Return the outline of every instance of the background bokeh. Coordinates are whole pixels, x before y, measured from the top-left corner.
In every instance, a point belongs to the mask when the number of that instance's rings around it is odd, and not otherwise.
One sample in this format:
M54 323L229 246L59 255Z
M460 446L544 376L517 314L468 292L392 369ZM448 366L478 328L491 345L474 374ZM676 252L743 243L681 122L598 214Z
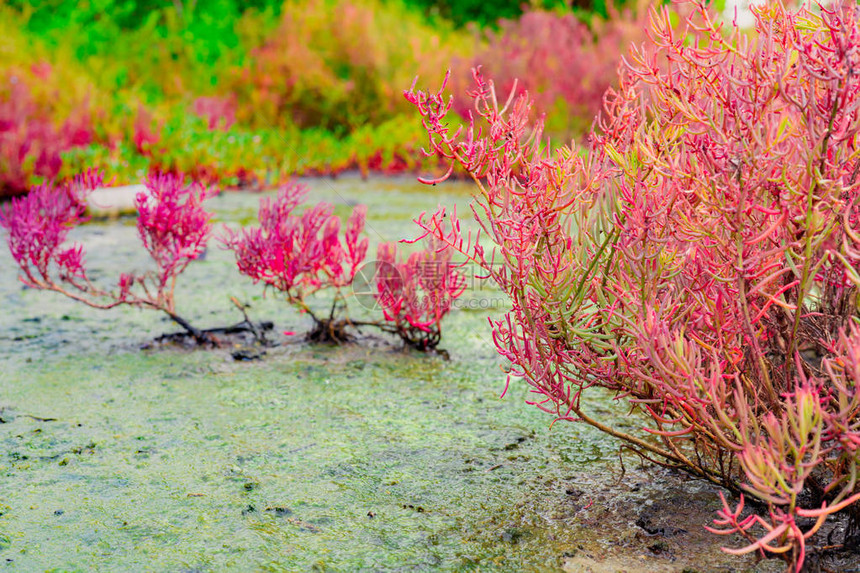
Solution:
M20 194L43 179L64 178L91 166L102 169L118 184L136 181L149 170L180 172L223 186L268 186L296 174L332 174L348 169L389 173L434 166L418 152L423 142L420 121L401 95L417 75L420 86L436 88L449 69L457 113L467 118L472 67L480 64L504 91L529 89L556 142L583 135L589 128L628 45L643 39L644 5L540 0L524 7L519 1L431 0L173 0L7 0L0 4L0 197Z

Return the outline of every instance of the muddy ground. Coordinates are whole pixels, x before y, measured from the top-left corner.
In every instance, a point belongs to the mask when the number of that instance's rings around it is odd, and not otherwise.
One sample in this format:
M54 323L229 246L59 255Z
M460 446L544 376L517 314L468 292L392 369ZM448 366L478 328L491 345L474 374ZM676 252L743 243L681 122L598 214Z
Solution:
M451 359L405 351L392 339L363 331L354 345L318 348L281 333L306 330L308 321L234 272L230 254L214 246L181 279L177 295L182 313L201 327L241 320L229 297L250 303L252 319L274 321L274 348L259 348L241 340L211 351L151 342L174 327L155 313L130 309L99 312L52 294L21 288L6 250L0 258L0 569L15 571L270 571L439 570L611 572L678 572L783 571L781 563L727 555L719 547L739 543L704 531L719 505L716 488L626 456L619 458L617 444L581 424L558 423L525 402L528 390L515 382L503 399L502 362L493 350L486 318L504 312L504 298L488 284L470 283L466 304L447 319L443 345ZM310 181L315 198L333 202L344 217L358 201L369 204L368 231L372 244L417 234L409 219L439 202L464 204L469 189L453 186L428 191L405 179L363 181L348 178ZM122 218L88 225L74 235L86 245L93 275L107 281L124 269L147 265L135 242L133 220ZM254 220L258 195L228 194L210 201L220 223L247 224ZM607 395L591 395L592 409L622 425L635 425Z

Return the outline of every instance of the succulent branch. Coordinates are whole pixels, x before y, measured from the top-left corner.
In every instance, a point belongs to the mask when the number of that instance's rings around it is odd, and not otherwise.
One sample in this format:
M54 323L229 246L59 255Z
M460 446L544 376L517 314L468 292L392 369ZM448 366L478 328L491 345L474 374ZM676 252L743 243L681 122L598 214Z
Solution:
M449 126L447 115L453 104L443 92L407 91L405 97L417 107L429 137L429 151L467 170L479 186L470 209L492 249L463 231L455 215L444 220L441 212L418 220L422 228L481 267L509 295L513 309L492 325L497 351L511 362L511 375L530 384L536 406L559 418L584 422L613 435L646 456L749 495L767 509L763 514L744 518L726 502L716 523L722 533L742 533L750 544L736 553L756 551L778 555L799 572L810 551L825 550L813 540L829 518L846 514L852 532L858 520L860 419L860 311L860 210L857 205L860 119L860 11L855 3L788 10L776 2L755 7L756 29L752 35L719 23L703 4L687 3L685 25L677 30L666 6L652 11L650 42L630 52L583 154L572 146L555 149L541 139L541 123L529 121L530 100L525 93L500 106L494 87L476 68L473 115L465 129ZM581 395L598 386L625 400L646 425L641 432L619 432L588 411Z

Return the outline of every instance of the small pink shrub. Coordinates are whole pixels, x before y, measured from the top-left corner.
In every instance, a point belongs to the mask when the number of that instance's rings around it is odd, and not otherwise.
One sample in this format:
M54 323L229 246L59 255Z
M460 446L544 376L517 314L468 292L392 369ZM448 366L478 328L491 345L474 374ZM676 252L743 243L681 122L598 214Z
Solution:
M180 177L152 174L145 182L148 191L139 193L135 201L139 214L137 226L140 239L157 267L153 272L121 274L115 288L110 290L93 283L87 275L84 248L78 244L66 245L67 234L86 219L87 196L93 189L103 186L102 175L92 171L77 176L72 181L56 186L46 184L34 187L27 195L12 200L10 205L0 213L0 224L7 232L10 251L19 268L21 281L33 288L58 292L93 307L107 309L123 304L161 310L200 342L211 342L205 333L195 328L176 313L174 294L177 279L190 262L202 254L211 231L210 216L201 203L214 193L196 184L185 185Z
M425 351L435 349L441 340L442 332L441 320L450 312L453 302L464 292L466 285L465 276L458 270L461 265L454 264L451 259L452 251L448 245L430 235L428 246L423 250L413 253L404 261L399 258L396 243L381 243L377 250L376 298L387 321L393 323L395 332L407 345Z
M492 325L496 347L511 363L511 376L524 378L534 392L534 404L560 419L584 422L619 439L642 456L753 497L765 510L748 517L725 501L714 532L741 535L749 544L733 553L776 554L799 573L810 552L856 549L860 509L860 361L860 310L860 228L857 142L860 132L860 11L854 2L788 11L776 3L756 7L756 34L724 29L704 6L692 5L685 30L675 31L666 7L652 13L651 43L630 53L617 90L607 93L607 106L586 156L571 148L552 149L542 141L541 124L531 125L529 98L514 95L502 106L492 85L476 72L475 109L488 128L451 131L445 118L453 103L441 93L407 92L421 114L434 152L466 169L478 184L473 214L495 246L491 254L452 217L446 232L441 213L420 221L426 232L464 253L511 297L512 310ZM594 386L611 391L646 422L641 432L624 429L594 415L581 397ZM837 516L847 522L841 533L826 521Z
M309 190L302 185L289 184L282 187L275 199L261 198L258 217L261 226L228 233L222 242L234 252L240 273L283 294L289 303L311 317L315 325L306 338L315 342L343 342L350 338L348 327L370 326L395 334L407 345L423 351L434 351L442 338L441 320L451 311L452 303L465 289L465 279L451 260L451 250L443 243L432 237L424 250L414 253L404 262L398 258L396 243L384 243L379 246L371 288L387 322L356 321L349 318L347 304L357 273L369 270L362 267L368 249L368 238L360 236L365 226L366 206L360 205L354 209L342 234L340 221L333 213L332 205L322 202L296 213ZM311 296L322 290L334 290L332 306L327 316L314 310L308 301Z
M138 193L134 201L138 211L137 230L142 243L156 266L156 272L136 275L122 274L120 280L120 301L139 306L149 306L164 311L175 321L187 328L175 313L174 289L177 278L187 267L189 263L202 255L211 234L211 215L203 206L204 201L215 194L218 190L208 189L197 183L185 184L180 176L152 173L145 181L147 191Z
M351 284L366 255L369 239L361 237L366 217L366 206L360 205L353 210L341 238L341 221L333 213L333 205L321 202L299 214L295 213L308 191L305 186L294 184L283 185L274 201L264 197L260 203L259 218L260 226L229 233L223 241L234 252L240 273L283 293L289 303L312 316L316 326L309 338L321 341L341 341L348 338L344 330L349 324L348 320L337 315L337 305L345 300L344 288ZM308 297L323 289L334 289L335 296L328 318L316 314L307 303Z
M34 186L28 195L12 200L10 205L0 212L0 224L8 233L8 247L21 272L21 280L28 286L39 289L61 290L60 283L67 283L74 291L93 292L97 290L88 280L83 265L83 254L81 245L64 246L68 233L86 219L86 198L89 191L103 185L102 176L95 172L88 172L57 188L49 184ZM77 295L70 291L68 295L75 299Z

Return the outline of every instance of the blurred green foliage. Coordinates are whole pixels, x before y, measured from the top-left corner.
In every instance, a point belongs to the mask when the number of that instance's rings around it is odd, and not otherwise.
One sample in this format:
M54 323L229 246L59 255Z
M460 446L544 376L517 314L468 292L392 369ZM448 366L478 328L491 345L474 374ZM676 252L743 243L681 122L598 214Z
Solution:
M510 57L492 48L495 36L480 29L502 18L516 18L522 9L519 1L413 0L0 0L0 195L22 192L29 184L56 172L65 177L87 167L102 167L119 182L138 179L144 171L155 168L196 174L202 179L230 184L271 184L293 173L332 173L345 169L396 171L415 168L428 160L416 152L423 142L419 122L401 95L418 75L423 85L437 86L447 68L453 70L452 84L461 100L471 83L469 69L478 63L506 62ZM555 126L588 125L592 117L565 122L575 105L546 100L546 110ZM511 19L500 30L513 29L519 46L537 45L534 32L511 27ZM563 0L536 0L535 6L555 8L550 18L570 17ZM208 116L200 111L204 99L221 111ZM456 25L477 22L478 29L468 30ZM539 68L528 64L521 75ZM3 114L13 119L4 129ZM588 5L599 11L603 3ZM545 89L538 80L530 84Z
M479 27L495 27L501 19L515 19L522 15L525 9L536 10L556 10L592 14L604 17L609 16L610 6L620 8L629 3L624 0L609 2L604 0L445 0L407 0L407 4L417 7L430 17L439 17L450 20L456 25L462 27L473 23Z
M256 34L263 36L277 24L281 3L270 0L254 0L247 2L240 0L85 0L80 2L69 0L8 0L7 4L16 11L26 30L53 48L73 54L78 60L91 66L99 83L107 89L135 88L149 101L182 89L202 91L215 85L226 67L241 64L254 46L247 43L248 23L242 19L252 19ZM172 76L172 70L182 70L182 85L174 90L159 84L159 76Z

